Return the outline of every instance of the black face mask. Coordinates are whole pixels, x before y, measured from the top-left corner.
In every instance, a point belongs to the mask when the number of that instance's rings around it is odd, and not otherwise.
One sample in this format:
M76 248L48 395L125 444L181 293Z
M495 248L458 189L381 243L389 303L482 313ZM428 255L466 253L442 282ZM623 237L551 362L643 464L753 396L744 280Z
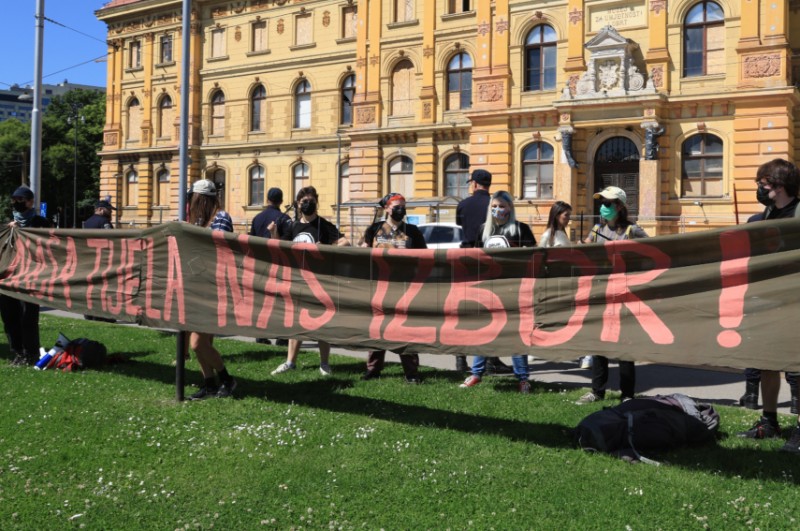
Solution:
M311 215L315 213L317 207L316 202L312 201L302 201L300 204L300 211L305 215Z
M770 190L766 189L763 185L759 185L757 189L756 196L758 202L765 206L770 206L774 204L774 200L769 197Z
M26 202L13 201L13 209L18 212L22 213L28 210L26 203Z
M403 206L397 206L392 209L390 215L391 219L397 222L401 222L406 215L406 208Z

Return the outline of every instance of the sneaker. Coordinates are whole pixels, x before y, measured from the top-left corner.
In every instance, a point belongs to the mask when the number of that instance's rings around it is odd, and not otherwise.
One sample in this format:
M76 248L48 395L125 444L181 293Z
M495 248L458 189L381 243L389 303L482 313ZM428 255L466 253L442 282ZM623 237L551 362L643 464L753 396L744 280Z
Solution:
M481 377L473 375L470 375L461 385L460 383L460 388L466 388L473 387L481 383Z
M779 451L800 454L800 426L796 426L793 430L790 438L784 445Z
M238 385L235 379L231 378L229 382L223 382L219 388L216 394L216 398L227 398L232 396L234 391Z
M583 405L593 403L597 401L603 400L603 398L591 391L585 394L578 399L575 404L579 405Z
M296 365L285 362L279 366L271 372L271 375L277 375L291 371L296 369Z
M195 393L189 396L188 399L192 401L199 400L203 400L217 396L219 388L215 387L209 387L204 385Z
M323 376L329 377L333 375L332 372L331 367L327 364L321 364L319 367L320 374Z
M740 432L736 436L743 438L763 439L772 438L780 437L781 431L780 426L771 424L768 419L762 416L748 431Z
M412 385L416 385L421 384L422 380L421 379L418 375L413 375L415 376L406 376L404 381L408 384Z
M363 374L361 378L364 381L366 381L380 378L380 371L374 370L369 370Z
M530 394L531 390L531 386L529 382L530 381L524 380L519 382L518 388L520 393L523 394Z
M592 367L592 363L593 361L592 356L585 356L580 358L580 368L583 369L589 369Z

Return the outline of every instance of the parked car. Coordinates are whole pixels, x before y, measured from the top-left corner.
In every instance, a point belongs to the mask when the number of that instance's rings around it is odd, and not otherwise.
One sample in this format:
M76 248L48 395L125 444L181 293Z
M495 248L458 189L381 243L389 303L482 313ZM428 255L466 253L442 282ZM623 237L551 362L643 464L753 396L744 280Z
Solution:
M427 245L431 249L440 249L459 248L462 241L463 233L462 227L454 223L441 222L437 223L425 223L418 226L422 233Z

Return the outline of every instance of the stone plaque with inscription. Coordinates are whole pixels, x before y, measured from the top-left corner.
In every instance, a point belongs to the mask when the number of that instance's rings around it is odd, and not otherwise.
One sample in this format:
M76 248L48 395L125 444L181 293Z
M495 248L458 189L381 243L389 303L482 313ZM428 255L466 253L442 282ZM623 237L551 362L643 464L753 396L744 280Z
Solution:
M590 9L590 14L589 18L590 22L589 32L597 32L609 24L617 29L623 29L635 27L646 26L647 22L647 15L644 3L633 3L624 5L620 4L596 6Z

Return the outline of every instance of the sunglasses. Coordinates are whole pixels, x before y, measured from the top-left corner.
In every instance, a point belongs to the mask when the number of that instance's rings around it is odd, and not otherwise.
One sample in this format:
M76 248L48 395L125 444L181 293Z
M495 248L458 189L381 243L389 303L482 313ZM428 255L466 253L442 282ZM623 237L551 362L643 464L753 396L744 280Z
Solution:
M616 204L616 200L603 199L601 202L602 205L608 207L614 206Z
M306 199L301 201L301 204L316 204L316 201L312 199Z

